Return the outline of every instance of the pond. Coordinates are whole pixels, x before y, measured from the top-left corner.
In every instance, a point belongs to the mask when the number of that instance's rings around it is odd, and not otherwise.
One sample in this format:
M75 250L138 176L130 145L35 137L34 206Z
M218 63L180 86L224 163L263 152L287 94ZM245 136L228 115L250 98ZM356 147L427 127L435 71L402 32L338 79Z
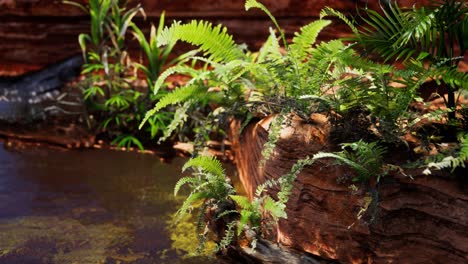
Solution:
M181 176L181 168L186 159L176 157L169 164L161 162L157 156L106 150L67 151L46 148L8 151L0 145L0 263L170 263L230 263L225 260L208 256L193 257L187 252L192 252L197 245L193 224L186 220L171 226L173 215L184 197L173 197L173 186Z

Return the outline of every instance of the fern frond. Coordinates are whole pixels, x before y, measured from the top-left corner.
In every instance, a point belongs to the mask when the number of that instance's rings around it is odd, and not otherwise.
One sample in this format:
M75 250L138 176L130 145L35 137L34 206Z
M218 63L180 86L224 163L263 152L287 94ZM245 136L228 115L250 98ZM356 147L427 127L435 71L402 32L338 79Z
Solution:
M267 188L271 188L276 186L279 185L279 179L268 179L268 180L257 186L255 194L256 197L260 197Z
M157 94L159 90L163 85L166 79L170 76L174 74L188 74L192 77L196 76L200 73L199 72L193 68L185 65L177 65L167 69L163 72L161 74L158 78L154 85L154 94Z
M257 8L263 11L269 17L276 27L277 29L280 33L285 48L288 48L288 44L285 37L283 32L277 21L273 15L271 13L264 5L259 2L255 0L247 0L245 4L245 7L246 11L250 10L252 8Z
M185 87L180 87L171 92L167 94L162 98L158 102L153 109L157 112L158 111L167 106L185 102L191 99L196 99L200 100L204 97L208 90L204 87L196 86L183 86Z
M211 22L193 20L189 23L185 24L180 24L180 22L174 22L170 28L166 27L157 38L159 46L165 45L169 45L178 41L183 41L193 45L197 46L208 55L210 60L217 61L222 61L226 62L237 59L241 59L245 56L241 49L234 42L231 35L227 34L227 28L220 25L214 27Z
M441 74L443 81L448 84L452 87L454 88L458 87L465 90L468 90L468 73L459 71L457 68L450 68L446 70Z
M195 192L197 193L192 193L188 196L179 209L176 213L176 221L180 220L183 216L187 214L193 203L194 203L200 200L205 200L203 199L209 198L209 193L205 192Z
M182 186L189 183L194 184L199 184L200 182L201 181L197 178L193 177L184 177L180 179L179 179L174 188L174 196L178 196L177 195L179 191Z
M274 117L274 119L270 125L268 137L268 141L264 144L262 151L262 159L260 162L261 166L265 165L266 161L271 157L276 146L276 144L280 137L281 133L282 126L285 119L285 115L281 113Z
M242 210L240 214L240 218L238 224L238 235L240 235L244 227L247 225L254 214L254 211Z
M220 219L227 215L234 214L238 214L240 213L236 210L227 210L222 212L216 216L216 220Z
M216 157L212 156L199 156L189 160L188 162L183 165L182 171L184 171L188 169L188 168L195 167L200 169L204 172L207 173L211 173L219 177L224 177L224 170L221 163Z
M445 157L440 161L436 162L430 162L427 166L423 173L427 175L431 173L430 169L435 169L439 170L451 168L452 172L458 167L465 167L465 163L468 162L468 132L459 136L460 145L460 149L458 151L457 157L452 156L452 155Z
M280 218L282 218L287 219L287 215L285 211L286 205L287 204L281 203L283 202L273 200L270 196L267 196L264 202L263 209L272 216L275 221L276 221Z
M272 28L268 28L270 33L268 38L262 46L259 52L257 59L257 63L262 63L266 61L267 60L278 60L282 58L282 55L280 51L280 47L277 36Z
M224 235L221 241L220 241L215 249L215 252L226 249L233 241L235 233L234 231L236 226L236 222L234 220L226 225L226 230Z
M316 160L326 158L333 158L338 160L351 167L356 170L359 174L366 175L370 174L369 173L369 172L366 168L355 162L354 162L351 160L342 156L333 153L319 152L313 156L313 159Z
M348 25L353 32L353 33L358 34L359 34L359 32L357 28L355 27L354 23L350 20L342 13L329 7L325 7L325 8L321 10L320 15L320 19L322 19L327 16L333 16L338 18Z
M252 209L252 204L248 198L249 197L238 195L230 195L229 197L239 206L243 209L249 210Z
M182 107L177 108L177 109L174 114L174 116L171 122L166 128L162 137L159 138L158 143L165 141L169 136L171 136L174 131L179 127L184 124L188 117L187 112L190 107L191 103L190 102L186 102ZM147 115L148 117L148 112Z
M317 20L305 26L300 29L300 33L296 32L293 40L293 44L290 45L290 49L294 56L296 56L299 58L304 58L308 53L312 47L313 44L315 44L318 35L322 29L331 24L331 20Z
M183 103L189 100L198 99L202 99L205 97L207 90L205 87L199 86L185 86L183 87L179 87L172 92L167 94L162 98L158 102L154 107L145 114L145 117L139 125L139 129L141 129L148 119L154 115L163 108L167 106L179 103Z

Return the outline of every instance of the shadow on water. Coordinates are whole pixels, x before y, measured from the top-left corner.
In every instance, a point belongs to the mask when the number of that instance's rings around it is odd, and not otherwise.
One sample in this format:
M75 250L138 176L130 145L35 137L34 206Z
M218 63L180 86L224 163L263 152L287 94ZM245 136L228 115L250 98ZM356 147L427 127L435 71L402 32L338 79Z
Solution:
M160 162L157 156L103 150L65 151L46 149L33 149L11 152L0 147L0 263L188 263L217 263L221 261L208 256L192 257L187 253L193 251L197 244L194 232L195 226L188 221L181 222L176 226L170 226L172 216L182 200L173 196L173 186L181 175L180 171L185 159L179 158L172 160L170 164Z

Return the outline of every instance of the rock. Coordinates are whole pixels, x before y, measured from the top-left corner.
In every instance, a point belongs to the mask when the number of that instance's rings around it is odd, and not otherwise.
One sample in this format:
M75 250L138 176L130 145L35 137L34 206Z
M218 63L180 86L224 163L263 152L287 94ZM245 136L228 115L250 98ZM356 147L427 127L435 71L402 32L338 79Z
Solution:
M411 172L414 180L402 175L388 175L381 179L380 183L368 189L361 186L356 191L349 188L352 172L349 168L335 165L333 160L323 159L306 168L299 175L294 184L293 192L287 205L288 220L280 220L278 238L282 244L343 263L468 263L468 197L466 188L461 188L453 176L436 171L428 177L417 170ZM318 151L332 151L337 148L328 142L329 125L317 116L307 123L297 118L293 120L290 127L283 129L272 159L266 162L264 168L259 168L262 146L267 140L270 117L245 128L241 136L235 136L240 126L240 122L233 122L231 126L232 146L240 178L248 195L252 197L257 186L266 180L280 177L288 172L297 159L312 155ZM362 208L369 208L362 218L357 217ZM273 195L278 190L270 190Z
M0 75L23 73L26 70L39 68L49 63L51 58L62 59L80 51L77 39L79 34L89 32L89 18L83 11L70 5L66 5L59 1L31 0L0 0ZM161 1L141 0L147 16L146 22L140 16L135 21L148 33L150 23L157 23L161 12L165 9L168 23L173 19L183 20L187 21L194 18L208 20L226 25L236 41L240 43L247 43L251 49L257 49L266 39L269 33L268 28L273 26L268 17L259 10L245 11L244 0L227 1L201 0L186 1L182 0L167 0ZM378 1L359 0L355 1L338 1L324 0L312 1L290 0L261 0L271 10L287 33L289 38L302 26L318 18L320 10L327 5L346 13L356 14L356 7L367 6L378 10L379 6ZM348 27L338 21L328 28L319 36L323 41L347 35L351 32ZM398 1L406 6L428 1L404 0ZM134 43L130 49L135 58L139 58L139 49ZM80 4L87 1L79 0ZM138 1L132 1L133 5Z
M76 55L65 60L48 66L38 71L32 72L16 77L0 77L0 120L12 123L19 123L31 121L37 119L44 118L46 114L47 105L42 104L47 101L54 102L60 93L60 89L68 82L77 77L80 73L83 60L82 55Z

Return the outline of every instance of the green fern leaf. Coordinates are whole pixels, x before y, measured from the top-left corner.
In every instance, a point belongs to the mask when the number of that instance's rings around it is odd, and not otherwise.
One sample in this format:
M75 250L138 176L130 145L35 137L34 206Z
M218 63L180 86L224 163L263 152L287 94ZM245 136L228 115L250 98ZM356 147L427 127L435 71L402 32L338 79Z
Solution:
M154 109L156 112L169 105L173 105L178 103L182 103L190 99L195 99L202 100L207 92L207 90L205 87L195 86L189 86L187 87L180 87L174 90L173 92L169 93L162 98L160 100L155 106Z
M191 67L183 65L177 65L167 69L163 72L161 74L158 78L154 85L153 90L154 88L154 94L157 94L159 90L162 86L167 78L172 75L175 74L188 74L192 76L193 77L197 75L198 73L199 72Z
M244 58L244 54L240 48L234 42L231 35L228 34L226 28L219 25L214 27L211 22L194 20L186 24L180 24L180 22L175 22L168 28L166 27L157 38L158 44L159 46L166 45L170 45L179 41L183 41L193 45L197 46L208 55L210 60L227 62L232 60Z
M313 156L313 160L315 160L325 158L333 158L338 160L351 167L357 171L359 175L369 175L369 171L366 168L359 164L349 159L339 155L333 153L329 153L319 152Z
M272 60L276 61L282 58L283 56L280 51L280 47L277 36L272 28L269 28L270 34L267 40L263 45L260 50L257 59L257 63L262 63L266 61L267 60Z
M200 184L200 180L198 178L192 177L183 177L177 182L174 188L174 196L178 196L177 195L181 187L186 184L190 183L195 185L199 185Z
M187 86L183 87L179 87L172 92L167 94L162 98L158 102L153 109L149 110L145 115L145 117L139 125L139 129L141 129L148 119L154 115L163 108L169 105L173 105L179 103L183 103L189 100L197 99L201 100L205 97L207 90L205 87L199 86Z
M240 214L241 214L240 217L238 225L238 235L240 235L245 225L247 225L250 220L254 214L254 212L245 210L242 210Z
M198 192L194 193L191 193L183 203L179 209L176 213L176 221L180 220L183 216L187 214L190 208L195 202L209 198L209 193L205 192Z
M182 171L184 171L192 167L200 168L203 171L207 173L211 173L219 177L224 177L224 170L220 161L213 156L199 156L189 160L188 162L183 165Z
M293 40L293 44L290 45L290 49L294 56L296 56L299 58L304 58L315 43L318 35L322 29L331 24L331 20L317 20L301 28L301 33L296 32Z
M251 210L252 208L252 204L248 198L249 197L238 195L230 195L229 197L236 202L236 204L242 208L243 209L247 210Z
M321 10L320 15L320 19L322 19L327 16L333 16L337 17L348 25L353 32L354 33L358 36L359 32L352 21L348 19L345 15L338 11L334 10L334 9L329 7L325 7L325 8Z
M255 0L247 0L245 4L245 8L247 12L249 10L252 8L257 8L261 10L266 14L267 14L276 27L278 31L279 31L285 47L288 48L288 44L285 37L283 32L277 21L273 15L271 13L264 5L259 2Z
M269 195L265 200L264 205L263 207L265 211L269 213L275 220L276 221L280 218L282 218L287 219L287 215L285 211L286 205L283 203L276 201L274 201Z

